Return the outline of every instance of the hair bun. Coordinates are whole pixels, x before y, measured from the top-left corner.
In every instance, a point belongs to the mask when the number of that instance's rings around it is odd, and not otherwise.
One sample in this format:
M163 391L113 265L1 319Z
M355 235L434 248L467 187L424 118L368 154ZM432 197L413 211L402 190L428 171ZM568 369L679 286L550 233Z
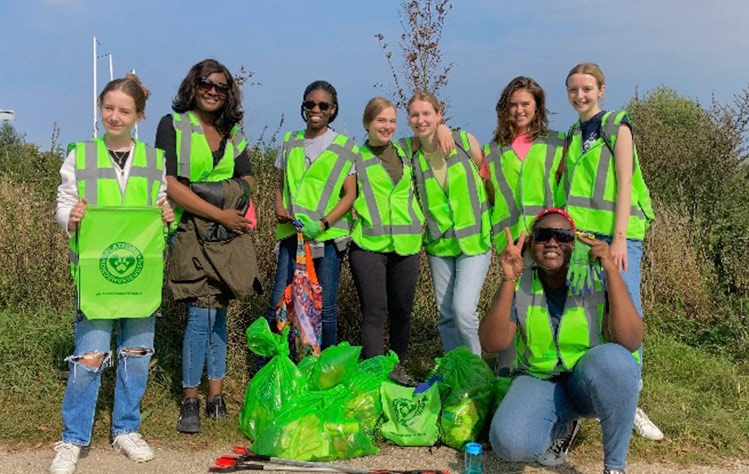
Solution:
M141 90L146 100L150 97L151 93L142 83L138 76L134 73L130 72L125 75L125 79L136 83Z

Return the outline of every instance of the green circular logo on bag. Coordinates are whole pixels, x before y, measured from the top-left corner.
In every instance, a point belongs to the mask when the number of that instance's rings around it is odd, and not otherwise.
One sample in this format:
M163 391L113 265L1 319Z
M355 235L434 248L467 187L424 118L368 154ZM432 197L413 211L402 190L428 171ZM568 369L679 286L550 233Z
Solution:
M99 260L99 269L104 278L113 283L118 284L124 284L129 283L136 279L141 273L143 268L144 262L143 256L140 250L132 244L125 242L116 242L107 247L102 253Z
M414 400L402 398L393 399L393 404L396 420L398 423L404 426L408 426L414 423L423 412L425 408L425 401L423 397Z

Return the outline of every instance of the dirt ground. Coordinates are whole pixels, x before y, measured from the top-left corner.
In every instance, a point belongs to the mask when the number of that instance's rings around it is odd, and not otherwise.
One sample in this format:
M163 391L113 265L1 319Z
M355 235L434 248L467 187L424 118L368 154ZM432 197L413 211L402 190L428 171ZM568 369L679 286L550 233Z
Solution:
M163 447L155 447L156 458L148 463L136 464L129 461L124 456L104 447L93 447L87 456L79 461L76 474L129 474L133 473L178 474L206 473L215 458L230 451L232 447L228 446L225 450L207 451L184 451ZM343 461L339 464L368 468L448 470L453 473L463 473L463 456L450 448L400 448L392 446L385 446L381 455ZM0 474L46 473L55 452L49 444L35 448L11 449L0 445ZM561 468L547 469L537 465L512 464L500 462L494 454L483 454L484 474L510 473L600 474L603 470L600 464L576 464L573 456ZM683 474L730 474L749 473L749 460L727 460L722 466L683 466L671 464L650 464L639 462L630 465L627 470L628 474L678 473Z

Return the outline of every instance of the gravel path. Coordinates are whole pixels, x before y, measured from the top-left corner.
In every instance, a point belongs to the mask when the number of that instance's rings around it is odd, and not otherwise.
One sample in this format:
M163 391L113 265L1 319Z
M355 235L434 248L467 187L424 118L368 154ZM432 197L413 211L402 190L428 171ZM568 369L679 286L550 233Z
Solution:
M121 455L103 447L93 447L87 456L79 461L76 474L129 474L133 473L178 474L206 473L208 467L219 455L230 451L230 446L224 451L183 451L171 448L155 447L156 458L148 463L134 464ZM382 455L348 460L340 463L362 467L400 469L445 469L457 473L463 473L462 454L448 448L400 448L392 446L384 446ZM16 449L0 446L0 474L46 473L54 453L52 448L47 445L34 448ZM626 470L630 474L678 473L683 474L736 474L749 472L749 460L727 461L723 466L682 466L671 464L658 464L634 463ZM571 462L561 468L547 469L537 465L512 464L500 462L494 455L484 454L484 474L510 473L600 474L603 468L598 464L576 465L572 456Z

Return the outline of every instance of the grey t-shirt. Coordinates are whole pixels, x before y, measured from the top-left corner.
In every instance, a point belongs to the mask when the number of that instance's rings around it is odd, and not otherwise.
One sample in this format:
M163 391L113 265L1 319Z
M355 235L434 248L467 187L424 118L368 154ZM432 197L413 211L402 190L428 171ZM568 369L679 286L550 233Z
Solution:
M328 128L323 135L311 139L305 138L303 141L303 145L305 152L305 163L308 168L330 145L339 134ZM275 167L281 170L285 170L286 164L283 154L283 147L280 147L275 162ZM356 173L355 164L353 164L349 172L349 175Z

